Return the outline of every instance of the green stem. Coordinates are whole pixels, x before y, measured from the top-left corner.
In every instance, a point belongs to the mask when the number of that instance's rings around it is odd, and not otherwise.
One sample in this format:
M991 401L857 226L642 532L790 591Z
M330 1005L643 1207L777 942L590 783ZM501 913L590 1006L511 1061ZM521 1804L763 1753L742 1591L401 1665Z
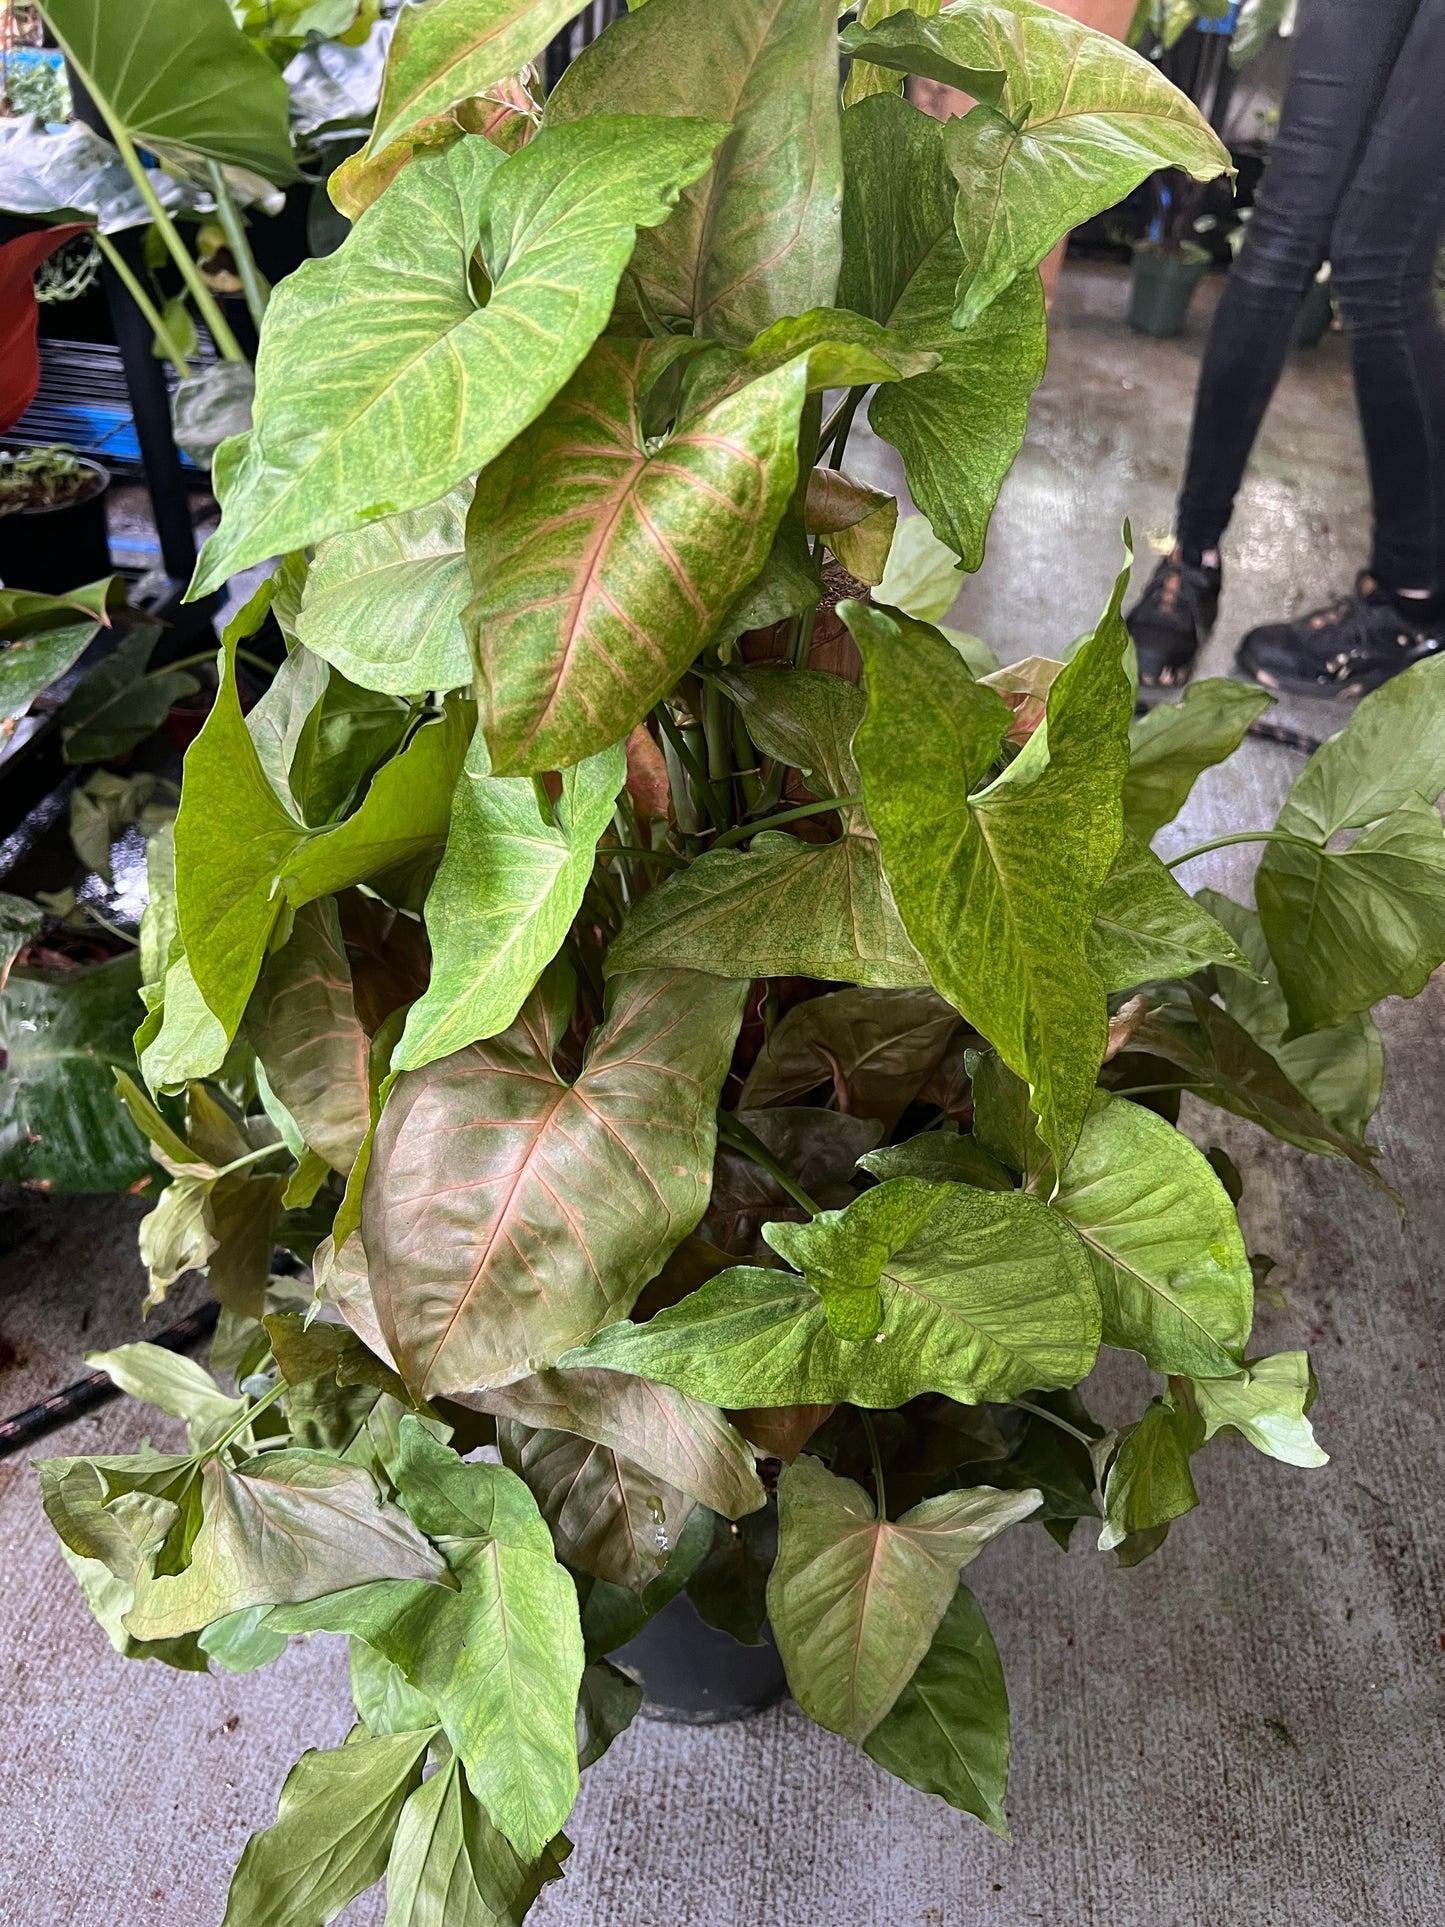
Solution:
M663 725L661 746L668 775L669 787L679 830L685 836L697 836L701 827L693 795L678 748L668 730ZM658 714L660 719L662 712L660 708Z
M216 1175L218 1180L265 1158L286 1151L285 1144L279 1142L263 1146L246 1154L218 1169Z
M168 661L147 672L148 676L159 676L177 672L204 665L214 666L218 650L214 647L173 661ZM238 646L235 651L237 659L245 662L269 675L275 675L276 665L254 652Z
M713 794L702 762L684 730L672 716L664 702L655 711L666 738L692 780L694 803L700 803L717 827L722 827L720 809Z
M819 447L819 463L830 442L834 444L828 465L836 470L841 468L854 419L857 411L867 391L866 386L858 386L850 389L847 395L836 407L821 431Z
M1034 1404L1027 1399L1015 1397L1011 1402L1016 1406L1049 1423L1072 1437L1087 1449L1091 1448L1094 1442L1088 1435L1046 1408Z
M734 709L732 721L734 760L743 800L745 813L752 812L758 807L762 792L759 780L757 756L749 737L740 711Z
M271 289L258 269L244 223L220 164L211 158L207 163L208 174L217 206L217 213L240 278L249 313L259 334Z
M190 370L185 354L142 285L110 238L96 229L93 235L103 255L134 301L182 380L189 378Z
M792 642L791 659L794 668L806 668L811 651L816 621L817 610L815 606L805 611L800 619Z
M103 930L132 947L138 947L138 938L113 923L87 903L80 906L87 917Z
M795 820L832 810L860 806L864 800L860 795L823 799L791 808L759 821L740 825L716 838L710 847L714 850L733 846L763 831L784 825Z
M289 1388L283 1377L271 1390L250 1406L231 1428L202 1455L203 1460L215 1458L239 1434L250 1427L261 1412L274 1403Z
M212 291L205 282L196 263L160 200L126 130L113 119L102 101L97 100L118 150L150 213L211 335L219 354L226 360L243 363L246 359Z
M1298 845L1318 852L1320 846L1309 839L1277 829L1272 831L1251 831L1229 834L1205 843L1168 860L1164 867L1172 870L1205 854L1234 845L1263 842L1278 842Z
M789 1197L812 1216L818 1216L822 1207L797 1185L772 1156L758 1138L731 1113L719 1112L719 1140L739 1151L770 1174Z
M877 1517L880 1522L887 1520L886 1495L880 1450L874 1425L868 1413L861 1408L856 1408L868 1442L873 1468Z

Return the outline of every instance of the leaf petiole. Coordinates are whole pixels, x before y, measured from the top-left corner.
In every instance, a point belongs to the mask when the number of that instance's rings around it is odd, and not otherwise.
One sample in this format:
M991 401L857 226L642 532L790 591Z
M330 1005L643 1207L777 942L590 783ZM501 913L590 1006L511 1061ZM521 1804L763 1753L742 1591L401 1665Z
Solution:
M758 1138L731 1113L719 1112L718 1138L763 1168L799 1206L816 1217L823 1208L793 1181Z
M877 1516L880 1522L887 1521L886 1493L880 1450L874 1425L868 1413L861 1408L856 1408L868 1442L872 1460Z
M862 806L864 799L857 795L822 799L794 807L756 822L739 825L717 837L709 847L714 850L734 846L758 833L803 818L832 810Z
M1072 1437L1087 1449L1091 1449L1094 1442L1084 1432L1042 1406L1036 1405L1027 1399L1016 1397L1011 1402L1016 1406L1049 1423Z
M1298 845L1318 852L1320 846L1311 840L1287 831L1276 830L1269 831L1250 831L1234 833L1214 839L1170 859L1165 864L1165 868L1172 870L1200 856L1230 846L1262 842L1278 842Z

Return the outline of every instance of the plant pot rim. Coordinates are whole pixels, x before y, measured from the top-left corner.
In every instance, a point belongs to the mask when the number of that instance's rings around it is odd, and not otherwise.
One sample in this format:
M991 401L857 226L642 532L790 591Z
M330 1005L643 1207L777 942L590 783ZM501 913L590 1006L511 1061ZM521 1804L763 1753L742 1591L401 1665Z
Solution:
M63 503L44 504L7 510L0 508L0 519L16 516L39 516L59 513L84 506L96 500L110 485L113 478L110 470L102 463L91 457L77 454L76 459L80 466L97 478L96 485L73 499Z

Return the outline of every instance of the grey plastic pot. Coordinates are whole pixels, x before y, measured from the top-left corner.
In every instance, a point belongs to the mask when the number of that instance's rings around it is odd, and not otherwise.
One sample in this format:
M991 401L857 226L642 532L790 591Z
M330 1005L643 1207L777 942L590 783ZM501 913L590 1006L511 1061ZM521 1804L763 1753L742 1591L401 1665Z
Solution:
M645 1694L640 1717L675 1723L710 1725L748 1718L787 1696L787 1684L782 1662L768 1628L764 1628L765 1644L751 1648L703 1622L686 1593L681 1593L650 1620L642 1632L609 1657L642 1679Z

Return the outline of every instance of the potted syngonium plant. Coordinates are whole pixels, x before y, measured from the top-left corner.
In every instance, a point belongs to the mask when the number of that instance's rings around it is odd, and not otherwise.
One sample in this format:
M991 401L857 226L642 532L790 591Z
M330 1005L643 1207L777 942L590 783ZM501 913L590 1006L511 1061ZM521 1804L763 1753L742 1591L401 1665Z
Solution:
M1163 163L1209 175L1227 159L1192 107L1134 55L1027 0L965 0L932 19L871 3L839 37L834 0L654 0L607 27L537 110L513 86L571 0L428 0L400 15L366 166L348 164L349 238L276 288L261 335L254 427L217 457L222 519L199 564L197 595L268 556L285 558L225 639L219 698L187 757L174 838L153 845L139 1084L124 1093L170 1180L141 1231L155 1299L183 1269L205 1265L223 1309L210 1374L141 1345L106 1356L117 1380L190 1423L188 1447L42 1467L49 1515L118 1649L189 1668L258 1666L307 1630L350 1635L357 1724L344 1748L305 1754L237 1869L227 1921L322 1922L384 1874L393 1921L516 1920L560 1867L579 1776L637 1711L639 1682L610 1659L657 1611L702 1612L746 1642L768 1621L799 1705L890 1770L1002 1830L1009 1716L997 1654L962 1570L996 1534L1039 1523L1062 1543L1082 1518L1131 1566L1196 1503L1191 1457L1223 1430L1292 1465L1317 1465L1307 1357L1251 1351L1252 1277L1223 1158L1211 1163L1175 1125L1182 1091L1366 1172L1382 1067L1370 1006L1417 990L1445 952L1442 663L1391 681L1308 764L1265 843L1255 908L1187 893L1150 846L1201 772L1236 748L1264 693L1208 682L1137 725L1120 595L1066 655L1007 669L878 595L896 505L847 473L849 427L865 404L940 543L972 567L1045 359L1038 263L1063 233ZM1105 1433L1086 1408L1100 1345L1143 1354L1158 1388L1132 1422ZM292 644L272 687L243 714L232 658L268 605ZM940 126L902 96L908 72L946 80L978 104ZM312 1269L273 1276L277 1245Z

